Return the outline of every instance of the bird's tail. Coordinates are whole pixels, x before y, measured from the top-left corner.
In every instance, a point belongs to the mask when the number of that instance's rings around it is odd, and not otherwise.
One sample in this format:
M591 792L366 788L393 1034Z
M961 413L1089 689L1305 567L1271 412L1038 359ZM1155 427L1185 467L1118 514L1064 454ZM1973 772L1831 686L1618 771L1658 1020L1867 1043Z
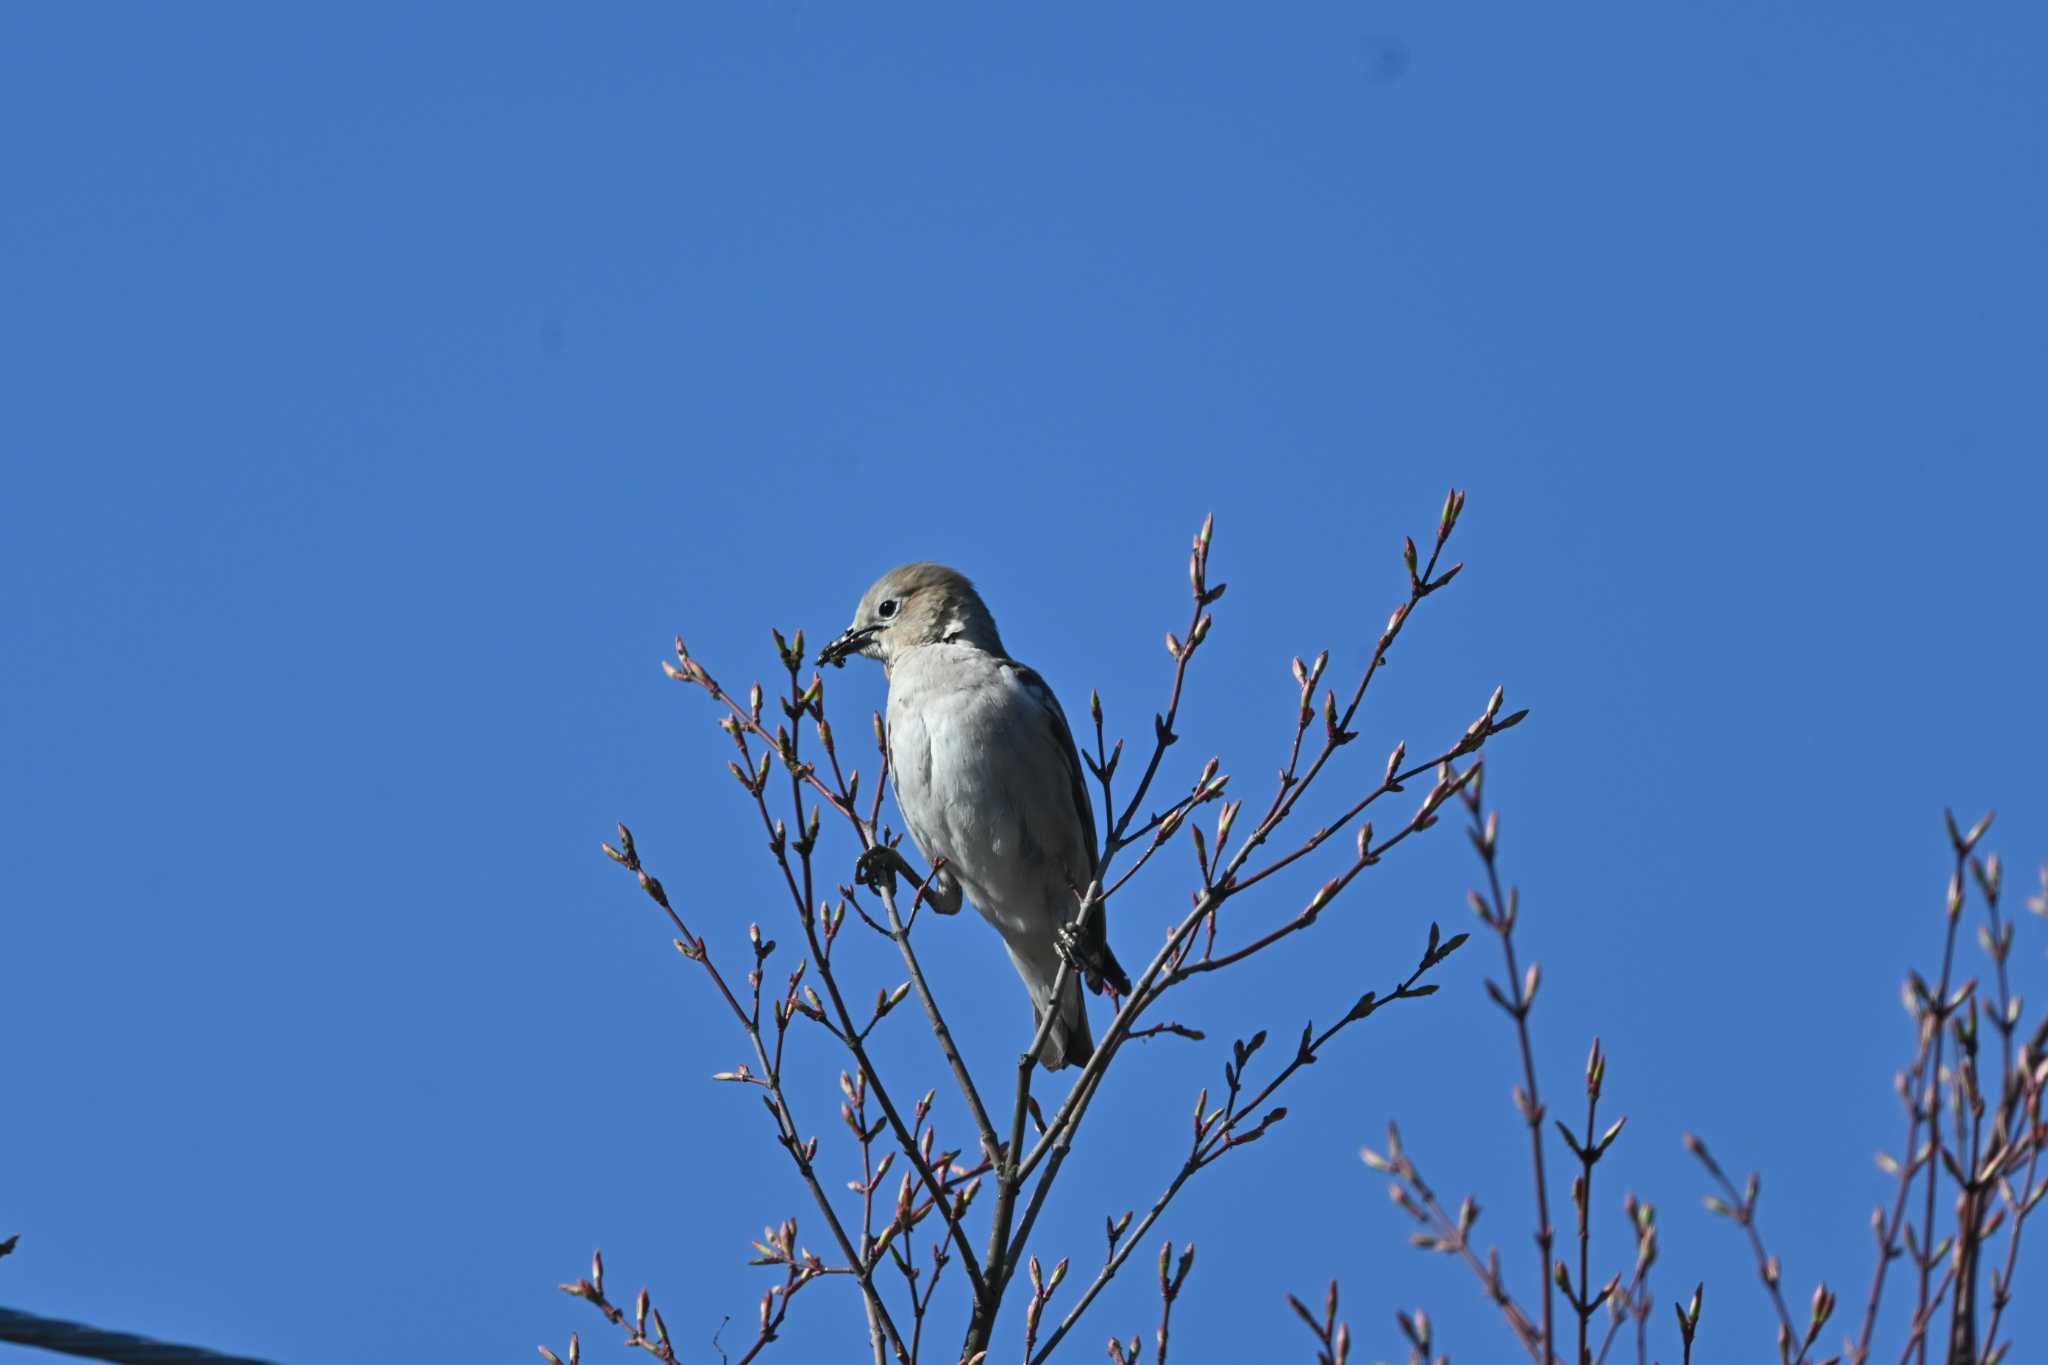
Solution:
M1054 1011L1054 1018L1037 1059L1048 1071L1083 1065L1093 1056L1094 1046L1079 973L1070 971ZM1033 1006L1033 1038L1044 1021L1053 983L1057 978L1060 965L1057 957L1048 952L1042 962L1018 954L1013 947L1012 960L1029 991Z
M1054 1023L1039 1057L1040 1064L1048 1070L1057 1070L1067 1066L1083 1066L1091 1059L1093 1052L1092 1034L1080 981L1077 975L1069 973ZM1035 1013L1035 1023L1043 1016Z

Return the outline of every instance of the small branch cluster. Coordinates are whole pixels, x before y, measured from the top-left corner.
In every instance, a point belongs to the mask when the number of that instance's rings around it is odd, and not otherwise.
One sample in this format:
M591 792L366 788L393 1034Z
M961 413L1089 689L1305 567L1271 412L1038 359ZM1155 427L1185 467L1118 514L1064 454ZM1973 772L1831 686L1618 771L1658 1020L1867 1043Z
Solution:
M1893 1262L1904 1259L1916 1296L1901 1360L1925 1365L1931 1351L1950 1365L1997 1365L2011 1350L2000 1334L2011 1304L2025 1223L2048 1195L2043 1097L2048 1090L2048 1011L2029 1029L2008 975L2015 928L2003 911L2000 859L1976 853L1991 816L1965 830L1950 816L1947 829L1955 861L1948 884L1941 964L1932 981L1915 971L1906 982L1905 1002L1917 1032L1913 1059L1895 1082L1907 1119L1902 1155L1879 1153L1879 1167L1896 1181L1892 1200L1871 1215L1878 1255L1859 1328L1837 1355L1819 1363L1819 1341L1839 1306L1834 1289L1820 1281L1800 1311L1786 1300L1781 1262L1768 1250L1757 1218L1761 1179L1753 1172L1738 1186L1696 1135L1683 1139L1716 1187L1705 1207L1742 1228L1773 1311L1780 1365L1863 1365L1871 1356L1875 1328ZM1599 1123L1607 1056L1596 1038L1584 1070L1585 1115L1582 1127L1552 1124L1577 1167L1571 1190L1578 1234L1575 1259L1556 1256L1544 1131L1547 1110L1538 1089L1529 1023L1542 975L1537 963L1520 964L1516 942L1520 898L1497 875L1498 819L1483 810L1477 781L1460 793L1472 816L1471 838L1486 870L1486 887L1469 895L1474 912L1501 942L1506 983L1486 982L1487 993L1514 1028L1523 1070L1512 1099L1528 1134L1537 1219L1534 1238L1545 1277L1533 1302L1511 1290L1496 1249L1480 1254L1471 1238L1479 1207L1469 1196L1449 1212L1389 1124L1386 1152L1363 1150L1366 1165L1391 1178L1391 1199L1420 1227L1410 1235L1417 1247L1459 1257L1502 1313L1513 1337L1538 1365L1561 1359L1554 1302L1560 1298L1575 1318L1573 1361L1600 1365L1624 1327L1633 1323L1638 1362L1649 1360L1650 1272L1659 1255L1655 1208L1630 1193L1623 1202L1636 1247L1633 1268L1596 1286L1592 1269L1590 1212L1595 1171L1626 1122ZM1973 885L1985 912L1976 936L1987 970L1960 980L1956 953L1960 921ZM1691 1360L1704 1286L1675 1311L1685 1360ZM2043 892L2029 907L2048 917L2048 869L2043 870ZM1593 1328L1603 1306L1609 1319L1603 1334Z
M1297 1297L1291 1294L1287 1298L1288 1304L1316 1338L1317 1348L1316 1365L1347 1365L1351 1347L1350 1326L1338 1320L1339 1287L1337 1281L1332 1280L1325 1295L1323 1311L1319 1316L1313 1312ZM1419 1312L1412 1319L1402 1314L1403 1327L1426 1355L1430 1331L1427 1316Z
M1953 860L1943 907L1944 926L1940 966L1933 980L1914 970L1905 983L1904 1002L1915 1029L1914 1055L1894 1080L1907 1126L1899 1154L1879 1152L1878 1167L1895 1182L1890 1205L1874 1208L1871 1223L1877 1254L1860 1326L1838 1359L1862 1365L1873 1352L1876 1323L1894 1262L1904 1259L1914 1299L1902 1360L1926 1362L1931 1351L1953 1365L1994 1365L2007 1357L2012 1342L1999 1340L2011 1302L2025 1223L2048 1195L2041 1156L2048 1139L2042 1096L2048 1088L2048 1010L2029 1028L2023 1028L2023 1001L2011 991L2008 968L2015 926L2002 912L2003 872L1998 856L1976 852L1994 817L1986 815L1965 831L1950 813L1945 822ZM1781 1361L1805 1361L1837 1303L1825 1282L1816 1287L1803 1325L1785 1305L1778 1259L1768 1254L1755 1221L1759 1178L1753 1173L1739 1192L1697 1137L1686 1142L1720 1190L1706 1205L1745 1230L1776 1313ZM1976 937L1987 971L1961 980L1957 952L1959 929L1973 885L1985 912ZM2043 869L2043 895L2028 905L2048 917L2048 869Z
M666 1362L677 1360L664 1318L653 1305L648 1291L644 1288L636 1294L631 1333L627 1340L628 1346L645 1351ZM626 1323L626 1313L608 1298L604 1287L605 1271L602 1250L594 1252L589 1277L559 1287L563 1292L591 1303L615 1327ZM567 1365L580 1365L581 1351L579 1336L571 1334L566 1353ZM552 1365L562 1365L563 1358L544 1345L539 1352ZM652 1337L648 1331L650 1318L654 1329ZM758 1353L758 1345L748 1358Z
M1390 1122L1385 1150L1361 1149L1366 1167L1389 1178L1389 1198L1417 1225L1409 1240L1422 1250L1454 1257L1464 1264L1502 1316L1514 1340L1537 1365L1560 1361L1557 1302L1572 1313L1572 1360L1588 1365L1603 1363L1625 1325L1635 1324L1638 1361L1648 1361L1647 1325L1653 1302L1648 1278L1658 1255L1655 1208L1628 1193L1622 1201L1634 1244L1633 1267L1596 1283L1593 1270L1592 1191L1597 1168L1624 1129L1626 1116L1602 1124L1600 1110L1607 1074L1607 1054L1596 1037L1583 1070L1584 1118L1579 1129L1556 1119L1549 1125L1576 1166L1570 1187L1576 1225L1575 1254L1569 1259L1557 1255L1557 1235L1551 1221L1551 1180L1545 1124L1549 1112L1540 1091L1530 1022L1543 977L1539 962L1522 960L1516 936L1521 914L1519 892L1503 885L1498 862L1500 827L1498 813L1485 808L1481 783L1474 779L1459 792L1469 817L1469 837L1484 869L1484 886L1469 893L1470 908L1501 945L1504 978L1485 982L1486 993L1513 1029L1520 1059L1520 1078L1511 1091L1514 1109L1527 1133L1536 1218L1537 1277L1533 1294L1520 1295L1511 1287L1497 1246L1480 1250L1472 1236L1482 1208L1469 1194L1451 1212L1404 1145L1399 1127ZM1433 1348L1426 1315L1419 1312L1399 1319L1415 1361L1429 1362ZM1700 1302L1696 1293L1690 1314L1678 1312L1688 1357ZM1605 1310L1604 1331L1595 1328Z
M785 1279L765 1291L757 1309L757 1335L739 1358L739 1365L755 1360L769 1344L776 1340L795 1294L813 1279L831 1272L818 1258L796 1246L796 1219L765 1231L763 1240L755 1243L758 1254L751 1263L784 1267ZM679 1359L662 1314L652 1303L649 1291L643 1287L636 1295L629 1334L623 1344L674 1365ZM628 1315L605 1295L602 1251L594 1253L590 1277L559 1286L564 1293L589 1302L614 1326L626 1326ZM581 1350L578 1336L571 1334L565 1358L568 1365L579 1365ZM564 1359L543 1345L539 1352L551 1365L563 1365Z
M1153 1337L1155 1349L1151 1365L1167 1365L1172 1311L1193 1264L1195 1252L1194 1244L1188 1244L1183 1250L1176 1265L1173 1243L1169 1241L1162 1244L1158 1260L1158 1280L1161 1304L1159 1322ZM1119 1365L1144 1365L1143 1336L1134 1334L1128 1341L1112 1336L1107 1343L1108 1357ZM1031 1342L1027 1335L1026 1352L1028 1358L1031 1353ZM1113 1251L1117 1233L1113 1231L1111 1239ZM1128 1223L1129 1213L1123 1219Z
M1835 1308L1835 1296L1823 1281L1812 1294L1810 1315L1803 1332L1796 1324L1781 1290L1782 1269L1779 1259L1767 1251L1755 1215L1760 1191L1760 1175L1752 1171L1739 1192L1700 1139L1688 1132L1683 1139L1687 1150L1701 1163L1723 1193L1705 1198L1708 1211L1728 1218L1744 1229L1761 1279L1778 1320L1777 1345L1781 1362L1805 1361Z

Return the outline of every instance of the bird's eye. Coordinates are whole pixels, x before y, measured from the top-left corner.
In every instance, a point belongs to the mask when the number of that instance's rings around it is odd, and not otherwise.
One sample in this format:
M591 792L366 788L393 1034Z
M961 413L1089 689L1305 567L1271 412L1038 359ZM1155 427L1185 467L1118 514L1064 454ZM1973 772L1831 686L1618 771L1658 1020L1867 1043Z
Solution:
M883 620L889 620L896 615L899 606L898 599L885 599L877 605L877 616Z

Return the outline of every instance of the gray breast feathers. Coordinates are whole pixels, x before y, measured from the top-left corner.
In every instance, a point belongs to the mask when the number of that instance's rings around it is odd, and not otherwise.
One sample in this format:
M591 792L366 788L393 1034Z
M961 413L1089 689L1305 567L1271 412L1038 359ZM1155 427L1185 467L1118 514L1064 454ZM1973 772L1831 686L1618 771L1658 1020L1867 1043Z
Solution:
M1094 873L1097 840L1078 755L1060 705L1040 676L1025 666L965 646L940 644L919 649L893 672L889 709L890 745L899 802L916 843L929 861L944 858L984 913L998 919L1021 917L1028 907L1032 918L1069 909L1072 890L1084 888Z

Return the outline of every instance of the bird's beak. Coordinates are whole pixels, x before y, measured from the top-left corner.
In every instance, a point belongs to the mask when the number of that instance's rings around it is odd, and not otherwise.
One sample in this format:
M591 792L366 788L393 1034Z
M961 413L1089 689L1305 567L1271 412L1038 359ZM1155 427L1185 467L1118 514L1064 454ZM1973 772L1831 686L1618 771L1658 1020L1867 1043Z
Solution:
M842 666L848 657L862 652L880 627L871 625L850 627L821 650L816 661L819 666L828 665Z

